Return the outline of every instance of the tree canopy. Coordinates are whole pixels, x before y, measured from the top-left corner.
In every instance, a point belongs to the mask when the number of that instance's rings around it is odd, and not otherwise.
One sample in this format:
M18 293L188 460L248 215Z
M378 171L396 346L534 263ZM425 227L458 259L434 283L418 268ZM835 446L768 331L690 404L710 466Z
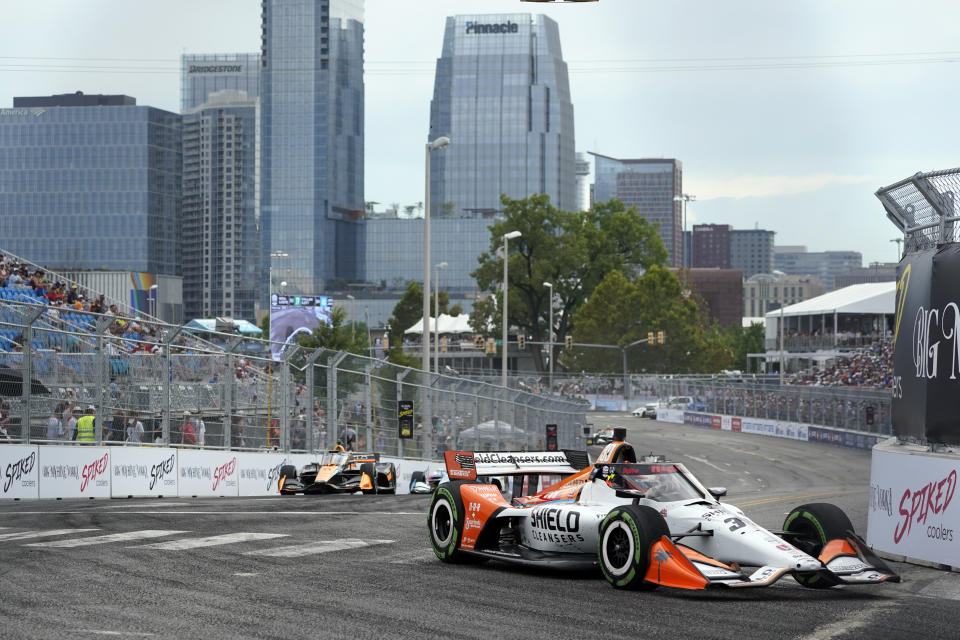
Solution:
M393 313L388 322L389 341L388 360L396 364L413 368L419 368L421 361L417 356L403 353L403 340L405 331L423 318L423 289L421 284L416 282L410 282L404 294L394 308ZM450 307L449 293L445 290L440 290L439 297L439 313L457 315L462 313L462 307L458 304ZM429 301L431 318L434 310L434 294L430 295Z
M659 372L682 373L715 372L728 367L733 358L732 351L717 333L695 301L686 295L678 278L665 267L653 265L641 276L632 281L619 271L611 271L596 288L588 301L576 311L577 329L576 342L613 345L623 347L663 331L666 344L643 343L626 349L628 369L633 372ZM622 352L618 350L585 347L575 348L564 354L563 364L579 370L622 372Z
M598 284L611 272L635 273L665 263L668 255L656 227L617 200L596 204L588 211L575 213L560 210L551 205L548 195L539 194L517 200L501 195L504 219L490 227L491 235L490 250L480 256L478 268L472 273L480 290L492 294L474 304L470 325L479 333L498 335L501 330L500 302L503 274L502 235L514 231L522 232L520 237L510 241L508 262L509 324L536 342L548 342L550 290L544 283L553 283L555 343L562 343L564 336L573 334L576 311L593 293ZM535 364L540 372L546 368L541 345L532 345Z

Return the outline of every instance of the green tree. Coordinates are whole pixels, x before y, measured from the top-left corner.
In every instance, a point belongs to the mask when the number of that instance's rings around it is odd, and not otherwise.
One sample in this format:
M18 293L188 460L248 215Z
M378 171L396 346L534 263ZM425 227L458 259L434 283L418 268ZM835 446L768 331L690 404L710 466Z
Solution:
M733 325L719 329L719 336L734 355L730 367L746 372L750 370L750 363L747 357L748 353L760 353L764 351L764 344L765 332L764 325L760 323L754 323L745 328L737 325Z
M617 200L595 204L590 211L575 213L560 210L552 206L548 196L540 194L517 200L501 195L504 219L490 227L491 237L490 251L479 257L480 265L472 274L481 290L495 295L475 302L470 324L478 333L499 335L501 322L500 303L503 272L502 235L512 231L520 231L522 235L509 243L509 323L536 342L546 342L548 335L550 291L543 283L550 282L557 305L554 310L556 342L573 333L575 312L592 294L595 288L607 274L617 270L632 276L637 269L644 270L665 263L668 255L655 227ZM532 345L534 361L538 371L545 369L541 345Z
M335 307L331 315L330 324L322 323L313 329L310 334L301 334L298 338L298 343L305 348L310 349L322 348L334 351L343 351L361 355L369 355L369 345L367 328L364 323L347 321L347 311L342 307Z
M405 331L422 319L423 315L423 290L421 284L416 282L410 282L404 294L394 308L392 316L388 321L389 346L388 359L393 363L418 369L422 363L419 358L411 354L405 354L403 350L403 337ZM439 309L440 313L456 312L461 313L462 309L458 304L449 309L449 292L441 290L439 294ZM431 317L434 309L434 296L431 294L429 301Z
M664 332L665 344L639 344L627 349L628 370L635 372L697 373L718 371L729 366L733 353L710 325L694 300L684 294L681 282L665 267L654 265L633 282L617 270L610 273L596 288L588 301L576 311L577 330L576 341L580 343L611 344L623 347L635 341L648 338L649 333ZM577 369L612 372L622 372L622 352L610 349L590 348L576 348L564 354L564 363Z

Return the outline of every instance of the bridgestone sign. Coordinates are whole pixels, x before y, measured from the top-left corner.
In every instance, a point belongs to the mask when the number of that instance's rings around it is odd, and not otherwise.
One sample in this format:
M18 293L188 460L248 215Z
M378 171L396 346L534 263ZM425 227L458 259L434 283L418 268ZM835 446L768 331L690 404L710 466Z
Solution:
M241 73L243 70L242 65L199 65L191 64L188 68L188 74L201 73Z

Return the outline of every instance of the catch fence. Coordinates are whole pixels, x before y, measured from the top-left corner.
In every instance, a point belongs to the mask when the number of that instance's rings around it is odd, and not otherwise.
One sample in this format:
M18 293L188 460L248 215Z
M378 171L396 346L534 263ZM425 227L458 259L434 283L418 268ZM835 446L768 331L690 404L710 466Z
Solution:
M269 342L226 333L189 334L183 327L140 318L110 316L50 307L44 304L0 300L0 368L0 437L0 441L75 444L73 420L89 411L96 419L95 442L127 446L160 444L172 446L298 452L327 450L339 443L392 456L437 460L445 449L530 450L545 448L545 426L555 423L559 447L584 447L587 405L582 401L513 389L464 378L432 374L364 356L321 349L287 348L279 362L270 358ZM398 403L406 399L414 403L413 438L399 438Z

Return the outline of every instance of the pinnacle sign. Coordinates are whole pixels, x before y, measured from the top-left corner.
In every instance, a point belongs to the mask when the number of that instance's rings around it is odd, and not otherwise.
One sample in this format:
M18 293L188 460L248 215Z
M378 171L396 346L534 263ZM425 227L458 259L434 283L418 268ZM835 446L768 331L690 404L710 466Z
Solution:
M466 21L466 34L507 33L518 33L519 28L518 24L508 21L504 23L494 24L481 24L471 21Z

